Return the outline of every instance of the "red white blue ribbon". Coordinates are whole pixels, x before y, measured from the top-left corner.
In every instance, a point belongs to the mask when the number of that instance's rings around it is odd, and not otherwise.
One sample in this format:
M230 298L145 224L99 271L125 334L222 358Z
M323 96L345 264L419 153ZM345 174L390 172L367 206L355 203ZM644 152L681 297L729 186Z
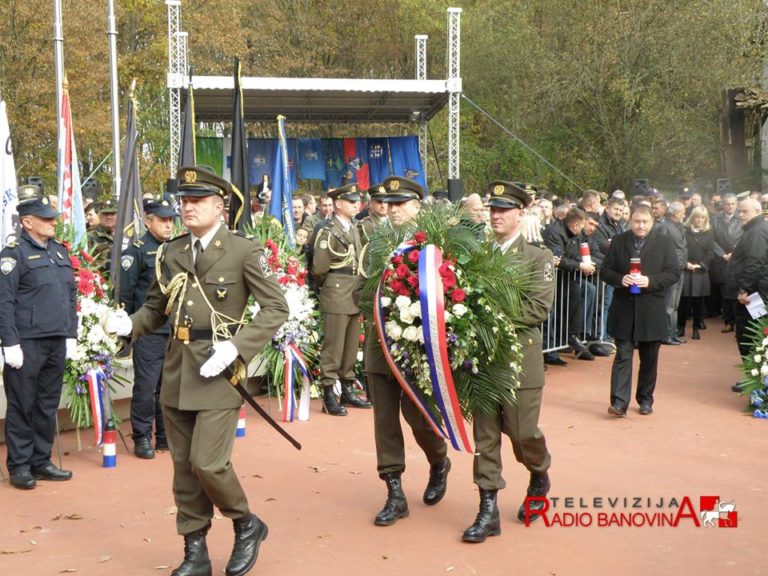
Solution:
M439 249L431 244L421 250L419 257L419 296L422 309L422 328L433 389L433 396L440 414L435 413L417 385L410 382L396 363L391 354L389 340L386 335L384 316L381 303L381 295L384 279L379 282L374 300L374 320L384 356L393 374L403 390L421 412L436 434L449 440L454 449L459 451L474 452L470 445L454 384L448 357L444 313L443 287L439 269L442 259L442 255ZM390 259L400 255L404 256L417 247L411 240L401 244L391 255Z
M93 421L94 435L94 446L102 446L103 442L104 418L106 406L105 405L105 396L106 376L100 366L89 368L86 373L89 391Z
M294 344L290 344L284 349L285 360L284 369L283 422L292 422L296 417L300 421L309 421L310 396L310 372L302 353ZM296 399L296 379L297 371L301 374L302 382L299 402L297 408Z

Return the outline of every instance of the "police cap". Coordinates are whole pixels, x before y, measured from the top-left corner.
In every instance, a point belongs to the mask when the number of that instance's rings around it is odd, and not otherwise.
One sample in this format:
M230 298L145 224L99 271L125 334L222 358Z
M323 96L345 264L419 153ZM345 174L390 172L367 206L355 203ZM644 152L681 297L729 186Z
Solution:
M172 205L166 200L155 200L151 199L144 202L144 210L147 215L152 215L164 218L174 217L176 215Z
M223 199L229 196L232 190L231 184L203 167L196 166L194 167L183 167L179 169L177 174L178 186L177 196L181 197L202 197L214 195Z
M383 202L390 203L400 203L412 200L422 200L425 196L424 188L418 183L412 180L401 177L393 176L384 180L383 185L386 190L386 194L382 199Z
M530 203L532 199L530 194L522 187L518 183L500 180L491 182L488 186L488 190L490 194L490 198L488 203L490 207L503 208L509 209L516 208L521 209L527 207Z
M38 199L42 197L42 190L39 186L32 184L26 184L18 187L17 192L18 202L23 202L35 199Z
M17 210L19 217L31 215L41 218L55 218L60 214L51 206L47 197L28 197L27 199L18 203Z

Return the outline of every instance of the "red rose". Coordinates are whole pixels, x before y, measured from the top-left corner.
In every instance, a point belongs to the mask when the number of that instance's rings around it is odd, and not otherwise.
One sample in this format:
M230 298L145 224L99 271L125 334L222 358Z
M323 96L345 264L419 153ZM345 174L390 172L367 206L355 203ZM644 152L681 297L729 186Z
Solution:
M768 327L767 327L765 328L764 329L764 335L768 336Z
M442 276L443 286L445 290L455 287L456 281L455 274L449 270L444 274Z
M383 273L382 277L384 281L388 280L394 273L394 271L390 268L386 268Z
M419 284L419 280L418 276L414 275L412 275L407 278L407 283L412 287L417 287Z
M457 288L453 290L452 291L450 295L453 302L458 303L463 302L465 299L466 293L462 290Z
M403 261L403 259L402 255L397 255L391 259L391 262L396 266L400 265Z
M363 333L361 333L359 337L359 342L363 343L365 340L365 334Z
M417 231L414 236L414 240L419 243L423 243L426 241L427 237L426 233L422 231Z
M410 296L410 292L408 288L404 286L398 291L398 295L403 296L409 297Z
M409 275L409 270L406 264L401 264L399 265L398 265L395 271L396 275L400 278L404 278Z
M94 280L95 276L90 270L86 269L82 269L78 271L78 276L81 281L86 281L90 282Z
M412 250L408 255L408 259L414 264L418 262L420 253L419 250Z
M80 280L78 283L78 292L84 296L88 296L94 291L94 287L92 282L88 281Z
M389 283L389 287L393 292L397 293L403 286L402 282L398 279L394 279Z

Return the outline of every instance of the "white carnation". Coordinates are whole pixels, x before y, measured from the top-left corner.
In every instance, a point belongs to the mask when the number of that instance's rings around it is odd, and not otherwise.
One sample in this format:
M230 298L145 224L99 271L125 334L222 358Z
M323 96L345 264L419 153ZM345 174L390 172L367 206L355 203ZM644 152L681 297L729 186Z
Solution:
M460 303L458 303L453 306L452 311L455 316L459 318L460 318L468 312L468 310L466 306Z

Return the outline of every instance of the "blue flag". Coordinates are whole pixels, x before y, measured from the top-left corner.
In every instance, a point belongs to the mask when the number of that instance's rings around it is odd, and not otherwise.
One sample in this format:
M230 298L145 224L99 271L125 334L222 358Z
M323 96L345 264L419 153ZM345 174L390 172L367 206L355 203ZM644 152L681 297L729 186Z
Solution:
M393 175L408 178L417 182L427 190L421 158L419 152L418 137L414 136L408 136L404 137L393 137L389 139L393 171Z
M322 139L318 138L303 138L298 140L299 150L299 174L302 179L308 179L325 180L325 152Z
M273 173L273 187L269 209L269 213L284 225L286 235L291 246L295 246L295 235L292 211L292 197L291 178L289 162L288 144L285 133L285 116L277 115L278 127L278 142Z
M249 178L250 182L255 183L261 183L265 174L269 176L271 181L273 181L272 174L274 167L274 156L277 144L277 140L273 139L257 139L253 138L248 140L248 156Z
M368 150L369 176L371 186L382 183L391 174L390 165L390 159L388 138L367 138Z
M324 188L336 188L341 186L342 177L344 173L344 151L343 140L339 139L324 139L325 153L325 177Z

